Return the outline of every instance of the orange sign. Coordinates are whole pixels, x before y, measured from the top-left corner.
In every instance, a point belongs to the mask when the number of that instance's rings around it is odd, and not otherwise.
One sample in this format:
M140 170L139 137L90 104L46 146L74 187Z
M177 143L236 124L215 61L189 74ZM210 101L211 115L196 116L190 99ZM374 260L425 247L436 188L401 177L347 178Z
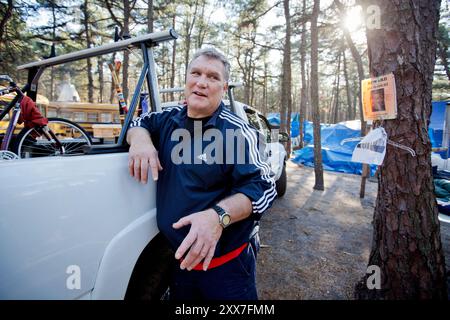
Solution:
M363 110L364 120L374 120L395 119L397 116L397 110L396 89L394 76L391 72L391 74L381 76L376 78L366 79L362 81L362 92Z

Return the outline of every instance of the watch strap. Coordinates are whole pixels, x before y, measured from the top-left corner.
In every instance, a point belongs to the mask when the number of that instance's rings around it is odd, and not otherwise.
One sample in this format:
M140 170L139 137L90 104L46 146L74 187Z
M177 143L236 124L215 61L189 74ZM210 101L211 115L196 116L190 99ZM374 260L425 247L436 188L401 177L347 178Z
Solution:
M220 216L226 213L226 211L221 207L217 205L214 205L213 208Z
M215 205L212 207L214 211L215 210L219 217L219 222L222 227L225 228L230 224L231 220L231 218L229 214L221 207L217 205Z

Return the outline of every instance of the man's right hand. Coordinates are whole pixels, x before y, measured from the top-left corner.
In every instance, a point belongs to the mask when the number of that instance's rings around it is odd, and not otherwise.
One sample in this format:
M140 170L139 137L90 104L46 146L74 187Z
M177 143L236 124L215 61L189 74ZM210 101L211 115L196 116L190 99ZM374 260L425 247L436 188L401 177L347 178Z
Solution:
M150 166L153 179L155 182L158 178L158 171L163 169L159 161L158 153L151 140L150 135L146 129L140 128L131 128L127 135L127 140L130 146L129 153L129 171L131 176L145 185L148 179L148 171Z

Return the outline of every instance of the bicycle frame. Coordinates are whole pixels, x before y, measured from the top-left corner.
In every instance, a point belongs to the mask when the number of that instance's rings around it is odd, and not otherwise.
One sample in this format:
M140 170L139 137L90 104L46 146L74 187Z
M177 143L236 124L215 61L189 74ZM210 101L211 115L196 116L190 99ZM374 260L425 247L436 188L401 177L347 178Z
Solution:
M116 144L101 148L106 149L112 149L124 146L127 129L132 120L133 114L135 113L139 100L139 95L146 80L149 91L149 96L151 111L161 111L161 105L159 97L155 63L153 52L153 47L163 42L177 39L178 35L172 28L166 31L153 33L111 43L97 47L87 49L23 65L18 67L19 70L28 70L28 82L29 86L26 94L35 101L37 96L38 81L43 72L46 68L74 61L85 59L119 51L127 50L133 47L140 48L143 56L144 63L135 89L129 107L129 111L126 116L123 127ZM100 149L99 146L94 146Z
M23 91L27 89L28 85L25 86L23 90L21 90L14 84L11 89L4 90L2 94L14 92L17 94L13 99L0 114L0 122L13 108L13 113L6 130L0 148L0 150L8 150L11 142L14 130L18 122L21 112L21 107L20 105L23 99L24 95ZM64 153L64 147L54 133L46 126L42 127L35 127L35 130L42 134L50 141L53 139L56 146L60 151L62 153Z
M13 109L13 113L6 130L0 148L0 150L8 150L12 137L15 126L16 127L20 114L21 109L20 108L20 104L23 98L23 92L16 87L14 90L5 90L5 93L16 92L17 94L13 99L7 106L0 115L0 121L9 113L11 109Z

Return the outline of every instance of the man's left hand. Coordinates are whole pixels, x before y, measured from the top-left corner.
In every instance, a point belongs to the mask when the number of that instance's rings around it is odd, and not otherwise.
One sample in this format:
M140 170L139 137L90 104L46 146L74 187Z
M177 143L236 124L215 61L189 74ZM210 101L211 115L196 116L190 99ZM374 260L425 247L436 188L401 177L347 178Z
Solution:
M208 209L208 210L197 212L182 218L172 225L176 229L189 225L191 225L189 232L175 253L175 259L181 259L189 249L189 251L181 263L180 268L183 269L191 270L203 260L203 270L206 271L214 255L216 245L222 233L223 229L219 222L217 213L212 209Z

